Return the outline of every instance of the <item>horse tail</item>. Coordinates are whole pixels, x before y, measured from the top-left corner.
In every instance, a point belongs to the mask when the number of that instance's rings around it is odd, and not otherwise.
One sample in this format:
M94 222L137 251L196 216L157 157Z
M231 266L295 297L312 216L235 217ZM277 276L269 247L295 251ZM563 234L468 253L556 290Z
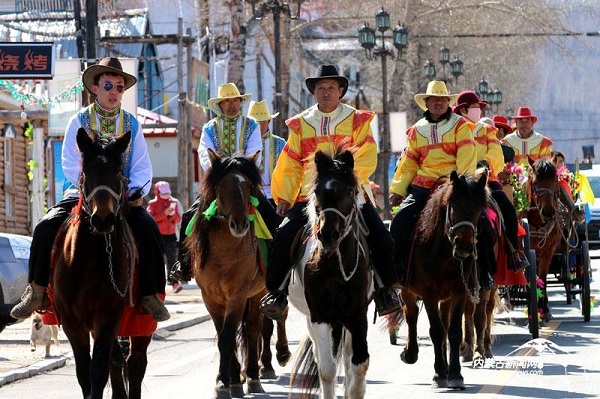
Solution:
M295 360L290 379L290 386L293 387L299 388L301 392L301 398L309 398L316 395L320 384L319 379L318 367L314 356L312 340L306 335L301 342L295 354Z

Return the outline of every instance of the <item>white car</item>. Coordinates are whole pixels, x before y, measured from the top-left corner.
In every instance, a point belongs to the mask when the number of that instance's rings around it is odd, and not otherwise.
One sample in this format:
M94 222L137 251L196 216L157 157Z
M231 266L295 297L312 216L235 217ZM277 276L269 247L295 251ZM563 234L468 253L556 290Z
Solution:
M10 311L14 305L18 303L28 284L28 264L32 237L6 233L0 233L0 333L8 325L15 323L17 321L10 316Z

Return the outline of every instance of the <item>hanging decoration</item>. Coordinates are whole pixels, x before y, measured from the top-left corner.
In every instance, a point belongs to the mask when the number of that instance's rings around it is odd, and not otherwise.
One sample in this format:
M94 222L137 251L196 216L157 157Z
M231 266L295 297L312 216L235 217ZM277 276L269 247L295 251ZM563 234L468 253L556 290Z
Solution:
M71 100L79 93L83 91L83 83L79 80L75 86L67 86L63 92L49 98L45 96L39 96L20 86L8 80L4 80L0 79L0 88L6 88L10 93L13 98L25 104L39 105L39 106L52 108L64 101Z

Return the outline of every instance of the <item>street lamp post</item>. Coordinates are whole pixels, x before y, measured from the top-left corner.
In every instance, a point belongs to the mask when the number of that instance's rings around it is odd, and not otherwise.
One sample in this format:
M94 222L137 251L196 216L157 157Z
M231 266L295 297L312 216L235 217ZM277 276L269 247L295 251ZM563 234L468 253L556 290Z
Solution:
M475 90L478 96L481 100L486 101L490 104L490 110L493 112L498 112L499 107L503 100L503 96L501 91L499 89L491 90L488 82L483 77L478 85L478 89ZM485 114L485 108L482 113Z
M378 57L381 59L382 69L382 128L380 128L380 149L378 159L378 167L383 169L381 171L382 180L384 208L384 218L388 220L391 216L391 212L389 204L389 175L388 171L390 156L390 138L389 125L388 102L387 67L387 58L388 56L395 60L401 56L402 50L406 48L408 31L404 26L399 24L392 31L392 38L394 47L398 50L398 56L394 53L393 49L386 47L385 32L390 29L390 16L382 7L381 11L375 15L377 29L381 34L381 44L377 47L375 30L370 27L366 22L359 30L358 40L360 44L365 50L366 59L373 60Z
M463 61L461 61L457 55L451 62L450 57L450 50L444 46L439 50L439 62L442 64L443 74L442 80L447 83L448 82L452 83L452 79L447 76L446 67L448 64L450 67L450 72L455 81L457 82L459 77L463 75ZM424 76L430 80L430 81L436 79L437 74L435 64L432 59L428 59L425 63L423 68Z
M295 14L292 10L289 3L277 0L264 0L259 6L260 0L246 0L246 2L251 4L254 19L261 20L269 11L273 16L274 53L275 63L275 82L274 105L274 112L282 112L284 116L287 115L287 112L283 112L281 104L282 93L281 86L281 57L280 34L280 19L282 14L291 19L298 19L300 14L301 4L301 0L296 0L296 9ZM283 133L281 123L285 118L277 119L278 125L276 130L277 134L287 135Z

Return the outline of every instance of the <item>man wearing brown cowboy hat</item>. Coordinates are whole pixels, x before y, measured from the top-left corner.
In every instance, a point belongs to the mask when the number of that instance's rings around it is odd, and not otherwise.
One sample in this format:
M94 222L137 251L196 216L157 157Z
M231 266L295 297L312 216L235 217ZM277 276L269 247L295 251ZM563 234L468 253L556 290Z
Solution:
M504 138L504 142L509 145L515 152L515 161L522 165L528 165L528 157L534 161L541 158L550 158L552 149L552 141L541 133L537 132L533 129L533 125L537 122L537 116L533 115L529 107L519 107L517 115L512 117L516 124L516 131L508 135Z
M348 88L348 79L339 74L334 65L319 65L315 76L306 78L305 83L307 88L316 100L316 104L286 121L289 131L289 137L272 176L271 192L277 205L277 214L287 217L278 230L269 259L266 278L266 285L269 292L261 301L261 310L270 318L279 319L287 306L287 282L291 267L290 250L298 231L307 224L308 218L305 212L311 179L306 169L308 163L303 161L318 150L322 150L331 152L342 142L349 139L351 143L360 149L354 154L355 170L358 180L365 189L370 191L369 177L375 170L377 159L377 151L370 125L374 115L371 111L357 110L348 105L340 103ZM368 202L363 205L361 211L370 234L367 239L375 270L385 287L380 287L375 295L376 308L381 316L399 309L401 304L392 285L396 283L396 277L392 261L393 241L372 203Z
M208 148L223 156L248 155L264 150L258 122L252 118L242 115L241 109L243 104L251 98L251 93L241 94L234 83L219 84L217 97L208 100L208 106L216 116L205 124L203 128L198 149L199 161L203 170L207 171L210 166ZM186 230L197 209L202 204L199 196L188 210L183 214L180 231L180 244L178 261L173 267L172 278L179 281L188 281L192 278L189 252L183 245ZM259 196L259 204L258 209L273 235L278 224L273 221L277 219L272 208L265 197ZM262 156L259 156L257 167L262 164Z
M390 206L399 205L399 210L392 221L391 229L396 245L395 261L401 284L405 283L412 235L418 216L424 207L431 191L436 184L448 177L453 170L461 174L474 172L476 164L476 152L474 139L468 121L457 114L452 113L450 106L456 102L458 96L449 94L444 81L430 81L425 92L414 95L415 102L424 112L423 117L407 130L408 141L406 149L394 175L390 189Z
M170 316L162 301L157 294L164 294L165 280L162 243L160 233L154 220L142 205L142 197L148 194L152 177L152 168L141 126L134 116L121 108L121 100L124 92L135 84L138 79L124 71L118 58L104 58L98 64L88 67L84 72L82 78L84 86L95 98L94 102L71 117L66 128L62 152L62 168L68 181L63 199L50 209L37 225L34 231L29 262L29 285L20 302L11 310L11 316L20 319L27 318L33 311L47 308L49 304L46 292L50 274L50 256L54 240L62 224L78 201L80 194L78 189L81 175L81 154L76 143L76 135L79 128L83 127L91 135L98 135L120 136L129 130L132 134L131 142L126 152L125 175L128 181L127 194L129 202L127 220L139 247L145 249L139 252L139 282L141 298L139 304L143 312L150 313L156 321L168 320Z

